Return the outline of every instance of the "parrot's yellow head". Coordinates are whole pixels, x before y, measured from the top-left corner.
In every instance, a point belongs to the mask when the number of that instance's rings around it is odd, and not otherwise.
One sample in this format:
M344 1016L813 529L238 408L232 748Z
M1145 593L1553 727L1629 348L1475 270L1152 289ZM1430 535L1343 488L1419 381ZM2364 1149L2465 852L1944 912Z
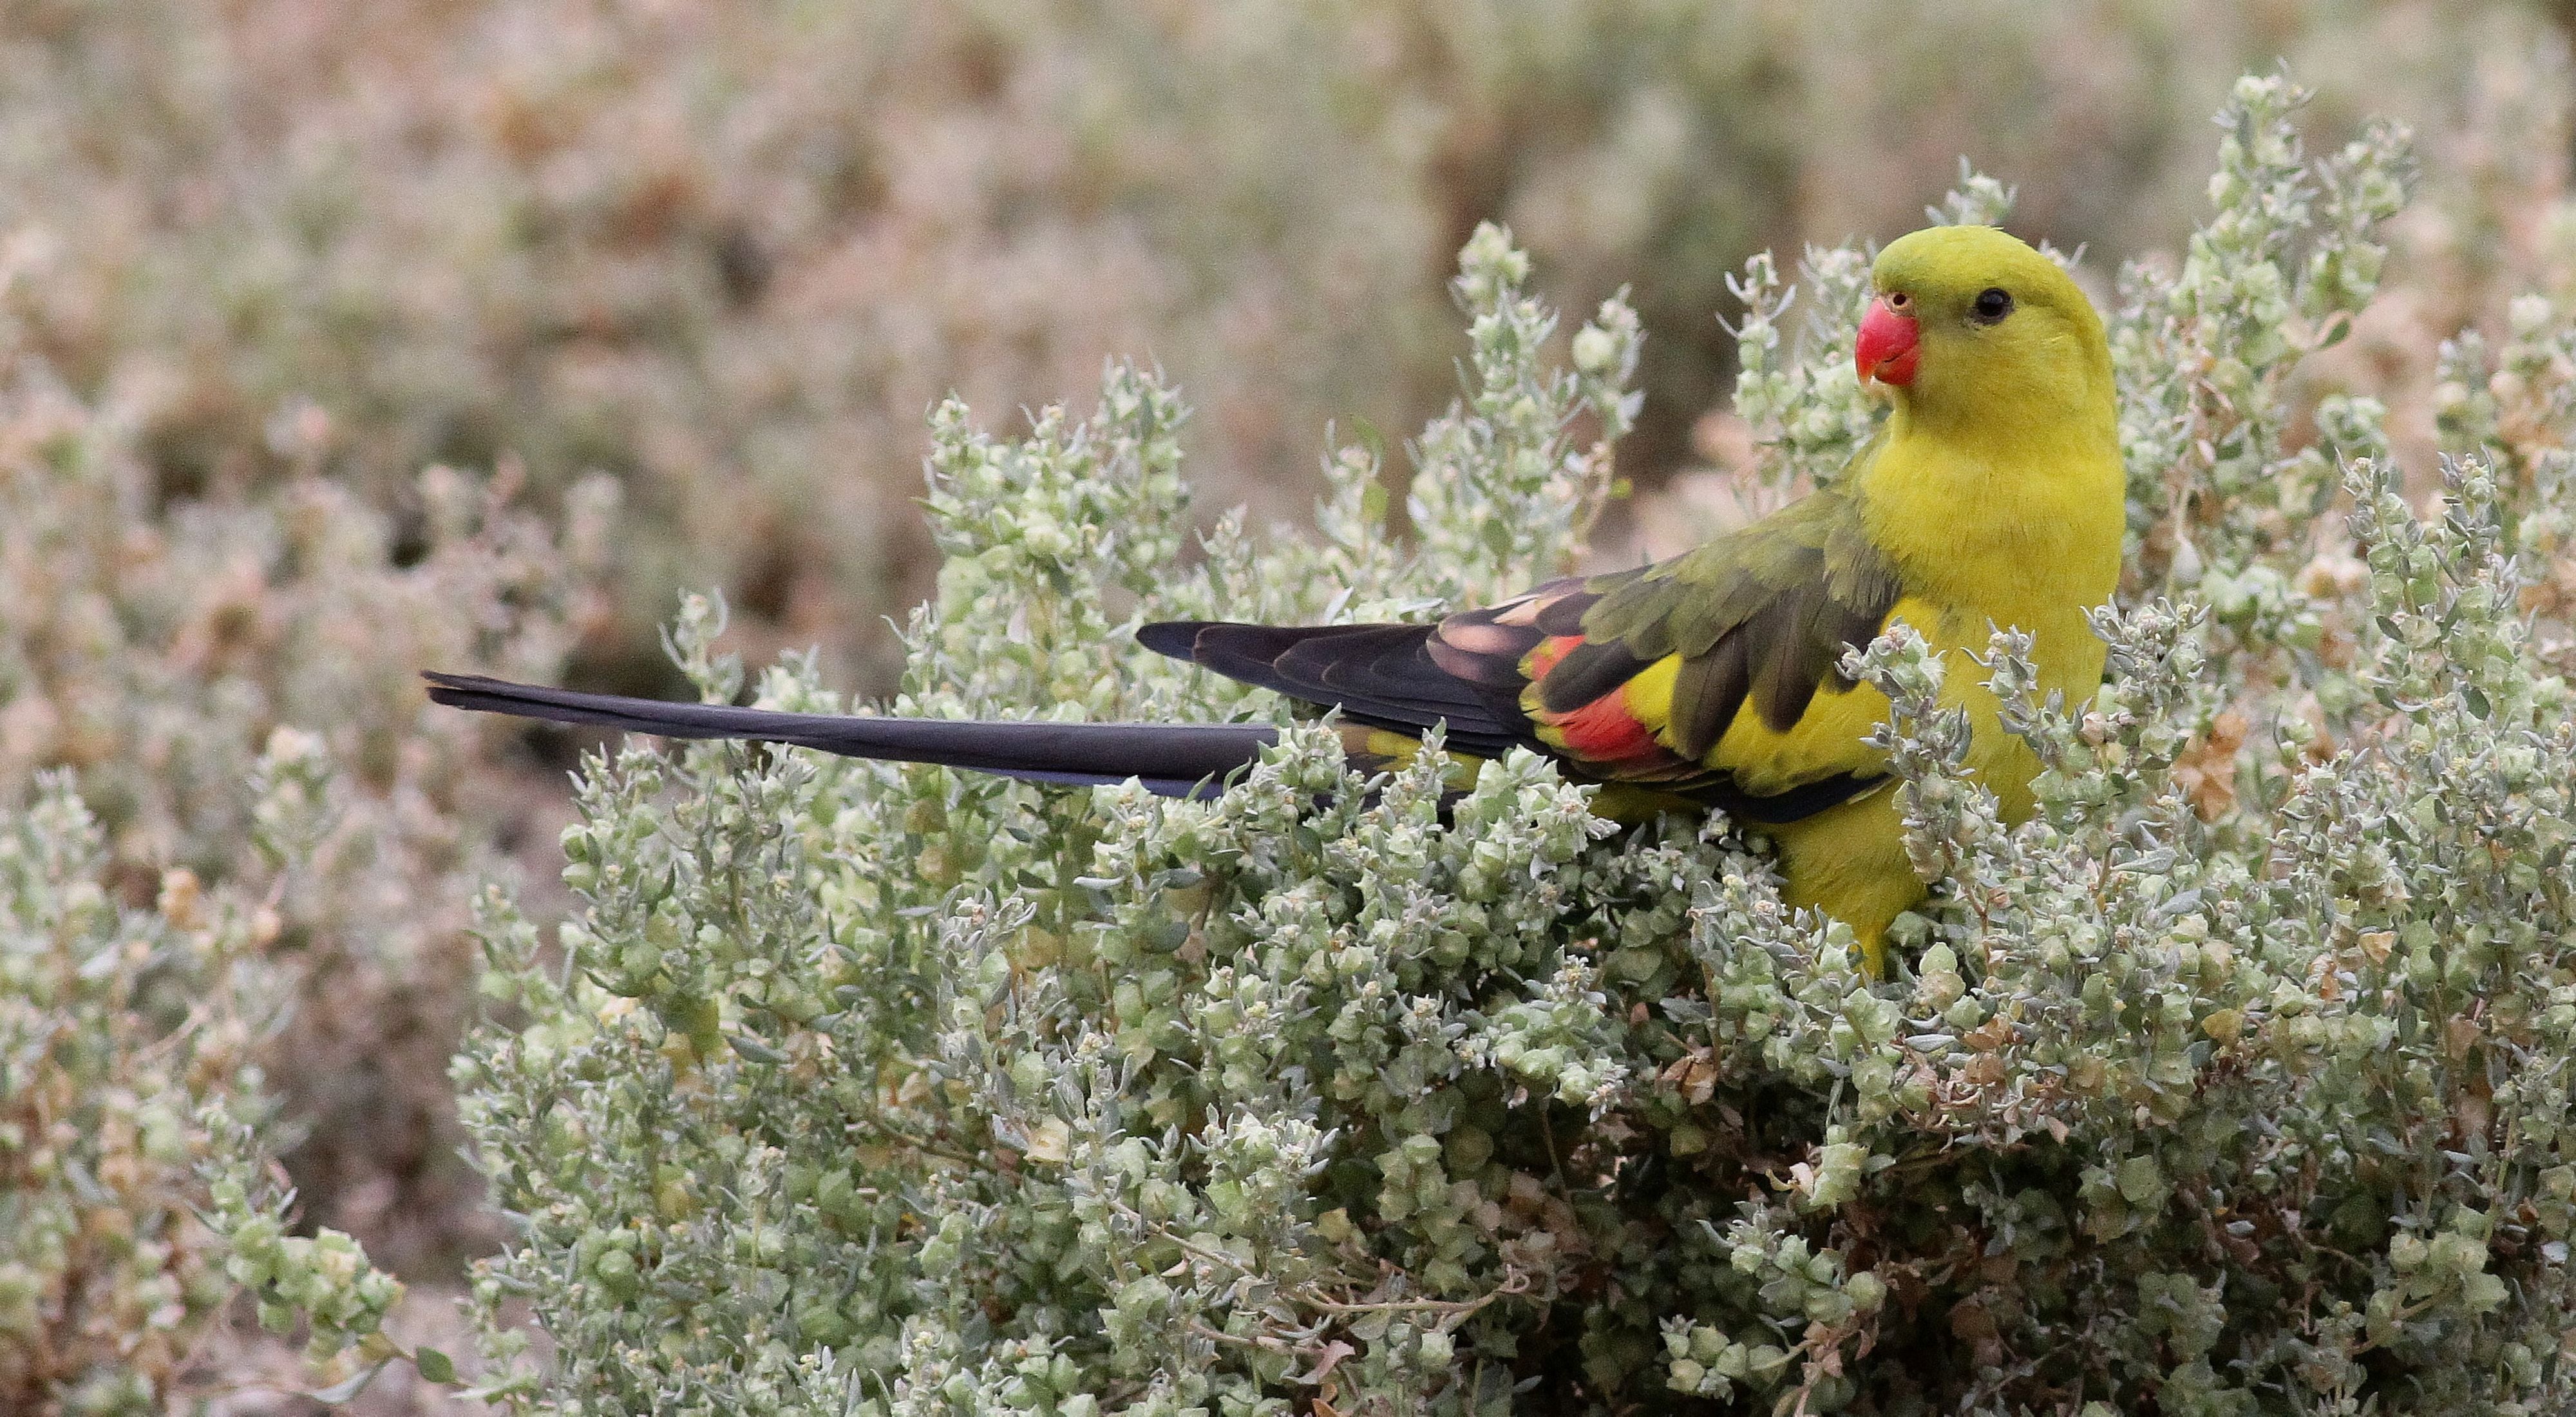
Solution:
M1861 377L1890 389L1900 415L1917 425L1985 438L2076 427L2109 431L2115 418L2112 374L2103 323L2086 296L2053 260L1998 228L1947 225L1913 232L1886 246L1871 268L1875 297L1861 325L1855 353Z

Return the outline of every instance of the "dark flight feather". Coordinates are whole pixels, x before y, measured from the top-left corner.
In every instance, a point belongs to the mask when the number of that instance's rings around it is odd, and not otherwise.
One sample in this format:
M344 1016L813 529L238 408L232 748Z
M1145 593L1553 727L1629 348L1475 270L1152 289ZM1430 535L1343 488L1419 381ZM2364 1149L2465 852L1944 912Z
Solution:
M1447 745L1459 751L1491 757L1527 740L1526 726L1506 693L1497 693L1447 672L1427 652L1435 626L1406 624L1317 627L1282 627L1223 622L1158 622L1139 631L1140 643L1238 679L1306 702L1339 709L1350 722L1416 736L1437 724L1445 724Z
M1586 642L1567 652L1538 682L1540 706L1552 713L1569 713L1620 687L1654 661L1640 657L1619 641Z
M1746 661L1746 640L1730 639L1683 661L1676 678L1670 734L1675 752L1695 760L1704 758L1725 734L1747 692L1749 677Z

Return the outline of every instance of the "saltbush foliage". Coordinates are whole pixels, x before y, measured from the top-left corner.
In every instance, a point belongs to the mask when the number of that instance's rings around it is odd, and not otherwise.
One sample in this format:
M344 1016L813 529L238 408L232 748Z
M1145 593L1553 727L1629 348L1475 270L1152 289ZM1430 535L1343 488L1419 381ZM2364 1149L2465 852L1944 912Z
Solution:
M475 964L466 908L498 818L478 725L423 710L415 672L421 662L492 662L542 676L560 665L587 582L595 581L615 489L587 483L568 537L510 506L508 484L433 466L416 479L422 514L410 529L304 465L305 477L273 492L159 502L124 408L78 400L15 327L0 327L0 800L32 798L38 773L66 769L102 832L104 885L129 903L149 903L166 870L273 892L276 950L295 965L277 977L303 1006L286 1009L272 1053L292 1060L272 1075L306 1134L289 1158L321 1218L366 1231L404 1264L455 1260L457 1220L474 1213L474 1177L452 1160L459 1137L438 1073L468 1015ZM262 842L260 755L281 726L312 738L311 817L294 843ZM290 453L325 440L320 413L307 407L274 432Z
M2453 460L2405 479L2389 461L2377 405L2305 387L2301 366L2366 304L2409 173L2402 134L2377 128L2319 160L2300 150L2287 81L2251 78L2225 111L2212 214L2178 265L2124 271L2113 326L2131 465L2132 576L2097 619L2113 674L2091 703L2034 702L2018 636L1999 629L1985 671L2044 765L2033 822L2002 826L1919 639L1893 634L1852 660L1897 706L1884 738L1933 906L1900 922L1897 976L1867 978L1846 930L1784 909L1768 861L1717 820L1612 829L1543 760L1518 752L1472 775L1439 754L1363 781L1326 730L1301 725L1224 797L1187 803L724 745L624 750L585 768L565 879L584 901L553 954L503 894L482 902L497 1017L456 1064L480 1160L519 1232L475 1283L491 1396L522 1411L935 1413L1623 1411L2533 1413L2566 1408L2576 1167L2567 1066L2576 1052L2576 706L2567 679L2569 349L2554 308L2522 307L2507 351L2451 350ZM1126 632L1149 614L1304 620L1416 614L1520 584L1568 560L1628 417L1635 324L1614 301L1548 370L1524 258L1491 228L1468 244L1455 290L1471 324L1468 398L1413 446L1412 543L1386 537L1373 452L1338 453L1317 536L1255 539L1229 520L1184 563L1175 397L1146 376L1113 369L1091 419L1046 411L1025 439L993 440L952 404L936 415L929 504L945 561L890 713L1093 719L1281 715L1279 703L1138 651ZM1862 413L1841 361L1861 254L1808 259L1814 339L1781 337L1787 296L1767 261L1748 270L1744 400L1777 481L1830 476ZM740 688L701 600L674 637L681 662L711 699ZM808 662L764 674L763 705L835 709ZM504 1316L523 1300L555 1342L540 1365ZM2000 216L2011 194L1971 179L1948 211Z
M454 1158L461 1136L438 1071L463 1025L477 968L466 902L492 865L498 816L477 725L424 709L414 678L419 662L493 662L544 675L558 666L614 501L602 483L582 492L569 536L508 507L508 484L432 467L417 479L422 515L411 530L317 474L318 411L305 407L272 432L304 475L280 489L159 499L126 406L79 399L16 323L0 317L0 1412L163 1411L202 1372L208 1325L244 1271L223 1235L249 1203L209 1192L201 1165L262 1178L262 1203L284 1203L263 1162L281 1154L304 1190L296 1221L358 1230L395 1264L433 1266L474 1245L479 1179ZM345 1234L326 1246L352 1286L365 1266ZM27 275L0 253L0 288Z
M258 1097L253 1028L242 1003L260 992L240 977L278 930L277 914L252 899L204 892L191 872L172 871L153 910L124 909L103 886L106 846L98 822L56 777L32 800L13 801L0 836L0 1403L12 1411L146 1411L228 1289L218 1244L192 1216L198 1107Z

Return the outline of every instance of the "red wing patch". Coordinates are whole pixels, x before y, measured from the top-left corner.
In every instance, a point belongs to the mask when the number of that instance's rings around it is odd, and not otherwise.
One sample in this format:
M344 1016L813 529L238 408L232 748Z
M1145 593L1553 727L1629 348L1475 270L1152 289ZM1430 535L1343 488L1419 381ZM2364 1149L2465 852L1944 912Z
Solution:
M1580 634L1559 635L1543 640L1526 654L1520 665L1523 679L1527 682L1536 682L1543 679L1565 655L1585 642Z
M1552 635L1532 647L1521 663L1522 674L1533 687L1523 698L1523 708L1547 736L1589 772L1613 778L1662 779L1696 767L1676 757L1657 740L1654 730L1635 716L1626 702L1627 681L1638 666L1616 646L1591 646L1580 633ZM1553 684L1552 673L1559 681L1570 675L1589 678L1608 687L1569 707L1554 710L1547 705L1544 686Z
M1466 682L1512 693L1542 742L1557 748L1581 776L1662 783L1693 778L1706 772L1699 764L1674 755L1627 706L1627 683L1647 664L1616 641L1592 643L1581 630L1584 614L1602 595L1583 580L1553 581L1501 605L1452 615L1443 621L1425 648L1438 667Z
M1651 729L1632 715L1625 704L1625 686L1603 695L1584 706L1564 715L1542 714L1540 720L1555 728L1565 748L1587 763L1606 768L1637 760L1670 756L1659 746Z

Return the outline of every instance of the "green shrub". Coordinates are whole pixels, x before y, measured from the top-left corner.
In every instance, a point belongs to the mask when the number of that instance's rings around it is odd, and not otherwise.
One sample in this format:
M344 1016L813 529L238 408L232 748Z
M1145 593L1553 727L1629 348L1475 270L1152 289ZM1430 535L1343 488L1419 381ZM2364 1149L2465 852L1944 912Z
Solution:
M474 966L465 905L505 816L479 726L427 710L416 684L421 663L490 662L541 675L555 672L600 562L614 487L588 483L566 539L508 504L510 488L434 466L414 482L422 515L409 529L305 465L305 476L272 490L159 503L124 409L84 404L9 329L0 339L0 793L26 796L38 771L67 768L104 834L106 886L129 904L149 903L166 871L271 892L282 985L294 994L269 1059L301 1132L288 1155L319 1217L360 1232L404 1263L453 1263L474 1247L475 1179L453 1160L458 1136L440 1073L468 1010ZM296 869L260 844L253 778L263 749L282 726L312 739L311 818L292 845ZM289 453L324 441L320 413L278 430Z
M278 488L161 502L123 409L85 404L12 328L0 328L0 1404L29 1413L163 1411L225 1294L222 1242L191 1214L210 1199L197 1168L228 1155L237 1169L282 1153L307 1197L297 1219L357 1229L397 1262L434 1270L492 1242L441 1073L467 1011L475 965L466 909L473 882L495 868L499 785L475 725L425 711L414 674L418 663L491 661L540 675L556 671L613 503L596 483L566 538L506 506L510 488L435 467L417 479L422 516L412 531L313 472ZM311 410L277 430L289 454L313 438Z
M228 1294L219 1242L191 1214L198 1192L193 1167L207 1141L195 1115L202 1104L256 1105L255 1031L261 1022L258 955L278 931L277 913L243 894L205 891L188 871L171 871L154 910L123 908L108 888L103 831L59 777L32 794L13 794L0 835L0 1406L14 1412L141 1412L153 1410L162 1384L183 1362L198 1331Z
M280 903L287 880L309 871L332 773L318 737L280 727L258 759L244 794L252 839L271 869L209 886L186 866L168 868L148 909L119 903L107 831L78 796L71 771L49 771L9 806L0 845L0 1407L33 1414L140 1414L166 1410L179 1393L205 1382L198 1361L220 1309L243 1283L262 1290L261 1320L279 1329L308 1314L318 1335L310 1353L327 1364L350 1335L387 1347L374 1330L403 1287L372 1267L349 1235L326 1229L316 1239L285 1234L292 1197L269 1178L280 1134L259 1061L274 1049L295 995Z
M2091 704L2032 703L2014 635L1999 631L1988 673L2047 767L2036 821L2004 830L1937 701L1941 663L1898 634L1856 661L1898 708L1886 739L1935 906L1903 921L1900 977L1865 979L1844 930L1784 910L1767 863L1714 821L1613 830L1542 761L1516 752L1454 796L1440 756L1366 783L1305 727L1220 800L1184 803L713 744L591 762L565 847L581 910L554 964L506 897L486 897L487 987L507 1008L456 1064L480 1161L521 1229L474 1289L496 1397L550 1412L1604 1412L1714 1398L1750 1411L2540 1412L2566 1406L2576 1165L2566 1068L2576 1052L2576 730L2563 602L2533 592L2570 574L2567 339L2554 309L2522 307L2507 370L2546 386L2509 443L2469 398L2452 424L2459 455L2418 514L2365 397L2302 404L2300 368L2367 300L2408 172L2401 134L2375 129L2317 162L2300 153L2285 80L2246 79L2224 116L2215 212L2177 267L2126 271L2116 320L2136 541L2131 590L2099 615L2114 677ZM1470 242L1456 288L1472 322L1469 398L1415 445L1414 551L1382 536L1372 453L1339 454L1315 538L1254 539L1231 519L1179 570L1178 402L1148 378L1114 371L1091 420L1045 411L1027 439L999 443L941 410L930 507L946 560L890 712L1111 718L1283 713L1277 703L1137 651L1123 632L1144 614L1372 618L1493 592L1563 563L1608 466L1575 423L1625 424L1630 319L1612 304L1551 375L1523 258L1490 230ZM1836 298L1807 342L1779 340L1777 279L1754 267L1742 403L1774 445L1768 476L1828 475L1851 426ZM710 696L740 684L702 600L679 625L680 662ZM762 704L829 710L810 660L766 673ZM502 1316L524 1299L555 1344L540 1366ZM1857 256L1811 258L1824 291L1849 291ZM1998 212L2009 194L1975 179L1952 210Z

